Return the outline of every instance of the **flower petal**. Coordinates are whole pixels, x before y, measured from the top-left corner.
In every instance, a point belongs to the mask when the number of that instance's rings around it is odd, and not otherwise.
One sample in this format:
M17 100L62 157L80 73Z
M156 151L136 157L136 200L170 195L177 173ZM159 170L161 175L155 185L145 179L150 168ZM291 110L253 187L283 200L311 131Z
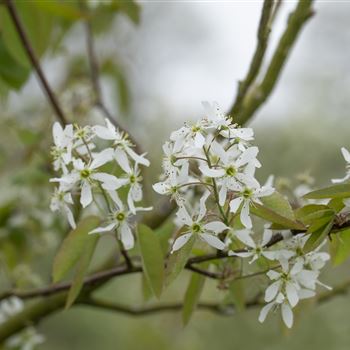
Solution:
M293 324L293 313L291 308L288 304L284 303L283 303L281 307L282 314L282 318L285 324L288 328L291 328Z
M82 185L80 201L81 205L82 203L83 208L87 207L92 201L93 200L91 188L90 184L86 181L84 181Z
M218 238L216 236L204 233L202 233L200 234L200 238L201 238L205 241L211 246L217 249L221 250L225 249L225 244Z
M171 252L172 254L175 250L176 251L183 247L188 241L192 235L192 233L185 233L177 238L173 244Z

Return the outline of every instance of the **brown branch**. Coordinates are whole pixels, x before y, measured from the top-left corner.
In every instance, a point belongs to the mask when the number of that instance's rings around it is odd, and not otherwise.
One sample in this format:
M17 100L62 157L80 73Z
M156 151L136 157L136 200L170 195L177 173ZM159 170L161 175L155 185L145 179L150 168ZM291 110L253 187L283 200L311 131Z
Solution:
M250 88L243 101L240 105L240 109L233 111L234 105L231 109L230 114L235 112L234 121L242 125L247 122L268 98L276 85L283 68L300 33L304 25L313 14L312 6L313 0L299 0L295 10L290 14L286 28L280 39L264 76L260 84L256 84Z
M81 304L108 311L113 311L133 316L148 315L163 312L181 311L183 307L183 303L173 303L163 304L141 307L127 306L120 304L92 297L84 299L79 303ZM229 305L225 306L215 303L202 303L197 304L197 309L210 311L216 313L223 315L225 314L227 315L232 313L232 311L228 312L228 310L233 310L233 305Z
M33 67L36 72L43 89L46 94L49 101L53 109L58 120L63 124L67 124L67 120L46 78L40 65L39 61L36 56L32 46L27 35L24 27L20 19L14 4L12 0L4 0L4 4L6 5L7 9L24 49Z

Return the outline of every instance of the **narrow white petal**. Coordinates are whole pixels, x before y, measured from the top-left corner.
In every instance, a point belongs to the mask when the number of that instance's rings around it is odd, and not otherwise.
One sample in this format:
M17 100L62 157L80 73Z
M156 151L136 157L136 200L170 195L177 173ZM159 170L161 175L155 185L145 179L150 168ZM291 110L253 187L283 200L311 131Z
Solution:
M221 177L226 174L224 169L216 169L210 168L206 165L203 165L199 167L200 171L204 174L203 175L213 178Z
M129 147L126 147L125 149L128 154L137 164L141 164L145 166L149 166L150 165L150 161L143 156L145 155L139 155L135 152Z
M202 148L205 143L205 139L203 135L199 132L197 132L195 136L194 143L195 147L198 148Z
M214 221L209 223L208 223L204 225L204 229L207 231L212 231L217 234L220 233L225 230L228 229L227 225L226 225L220 221Z
M111 130L107 128L102 126L97 125L93 127L92 128L92 129L97 136L102 139L109 140L115 140L116 138L116 133Z
M114 151L110 148L108 149L106 149L95 155L93 160L91 163L90 167L91 169L95 169L103 165L112 160Z
M123 223L121 226L121 233L120 231L121 236L121 240L125 249L128 250L134 247L134 237L130 228L127 223Z
M254 146L247 149L243 152L241 156L237 159L236 164L237 167L240 167L255 159L259 151L258 149L259 148Z
M266 305L261 309L259 316L259 319L258 319L260 323L264 322L267 316L267 315L271 309L274 305L274 303L270 303Z
M342 147L341 150L342 153L344 158L347 163L350 163L350 154L348 150L344 147Z
M288 282L287 281L286 288L286 292L287 298L291 306L294 307L298 302L299 301L297 289L296 288L292 283Z
M252 248L256 248L256 245L254 241L251 237L250 235L250 231L248 230L239 230L235 232L236 237L242 242L248 246Z
M111 231L115 228L116 224L114 223L112 223L104 227L99 227L89 232L89 234L91 234L102 233Z
M282 314L282 318L285 324L288 328L291 328L293 324L293 313L290 306L288 304L284 303L283 303L281 307Z
M172 252L176 251L183 247L188 241L192 235L192 233L187 233L178 237L175 241L172 247Z
M279 280L275 282L274 282L269 286L268 287L265 292L265 301L268 302L272 301L277 295L277 294L279 291L281 284L280 280Z
M64 208L65 214L66 212L67 219L72 229L75 229L76 227L75 219L74 218L73 214L71 210L68 206L65 205Z
M82 203L83 208L87 207L92 201L93 200L92 195L92 193L90 184L86 181L84 181L82 185L80 201L81 205Z
M63 137L64 136L62 127L59 122L55 122L53 125L52 131L53 135L54 142L56 146L60 147L62 145Z
M234 199L230 202L230 212L236 213L238 210L243 201L243 197L238 197Z
M225 249L225 245L220 239L213 235L203 233L199 236L211 246L217 249L221 250Z
M180 207L176 214L177 217L182 224L185 225L191 226L193 222L191 217L189 215L187 211L184 207Z
M120 166L126 173L130 174L132 170L131 169L127 155L124 150L118 149L116 150L114 155L117 162Z
M244 203L242 207L240 215L241 223L247 228L252 228L252 222L249 213L249 201L244 201Z

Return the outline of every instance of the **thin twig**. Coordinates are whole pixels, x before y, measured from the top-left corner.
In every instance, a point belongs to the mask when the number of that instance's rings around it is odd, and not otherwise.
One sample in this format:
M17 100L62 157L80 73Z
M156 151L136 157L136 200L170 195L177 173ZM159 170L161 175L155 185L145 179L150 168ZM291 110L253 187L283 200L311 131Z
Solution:
M38 78L47 97L54 111L57 118L63 125L67 123L67 119L64 114L44 74L27 35L23 25L20 19L14 4L12 0L3 0L7 8L12 21L22 43L24 49L37 74Z

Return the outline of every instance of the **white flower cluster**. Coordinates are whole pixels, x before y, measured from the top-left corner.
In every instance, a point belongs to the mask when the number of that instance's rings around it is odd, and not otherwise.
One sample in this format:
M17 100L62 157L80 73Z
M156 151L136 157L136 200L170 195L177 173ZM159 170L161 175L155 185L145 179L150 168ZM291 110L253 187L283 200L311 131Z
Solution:
M258 148L250 144L254 139L254 134L252 128L240 128L221 112L216 103L210 104L204 101L206 116L193 124L187 124L171 134L170 140L165 143L163 147L164 152L162 181L153 185L155 192L165 195L169 195L175 200L179 207L177 214L177 223L188 228L185 233L176 239L172 248L172 252L178 250L194 235L205 241L216 249L225 249L225 244L216 236L229 228L229 216L239 213L241 222L246 228L252 228L252 221L250 217L250 205L254 202L260 203L259 198L273 193L274 189L268 186L261 186L255 177L255 169L261 165L257 158ZM210 214L206 208L205 203L209 196L216 204L219 210L220 221L209 220ZM199 208L192 204L194 196L202 188L202 196L199 202Z
M140 202L143 196L141 183L142 179L139 168L140 165L149 166L149 162L144 155L137 154L133 149L133 145L129 139L127 134L118 130L106 118L106 126L97 126L74 127L70 124L63 129L57 121L53 126L53 133L54 145L52 149L53 165L55 170L61 172L61 177L49 180L58 184L51 201L51 211L64 211L72 228L76 227L73 213L71 208L74 203L73 198L75 194L80 195L80 203L84 209L95 200L95 195L101 195L106 201L108 211L106 215L109 225L96 229L89 233L100 233L115 230L123 244L125 249L131 249L134 245L134 238L130 226L129 219L138 211L151 209L136 206L136 202ZM118 177L100 169L111 161L116 167L114 173L118 170ZM129 188L125 205L121 200L117 191L123 187ZM97 146L94 142L98 140L109 141L109 146L97 152Z
M43 336L37 333L36 329L32 327L28 327L19 333L14 335L7 340L5 344L6 348L9 349L30 350L35 349L36 346L41 344L46 340ZM11 317L15 315L23 310L23 304L22 300L16 297L11 297L0 302L0 325L4 322Z
M258 147L250 145L254 137L252 128L241 128L231 122L219 109L216 104L204 103L206 116L193 124L188 124L173 133L163 147L164 152L162 181L152 185L155 191L164 195L169 195L179 206L175 221L181 233L172 244L172 252L179 250L194 236L216 249L223 250L228 248L228 255L248 258L250 264L261 258L271 262L271 269L266 275L273 283L266 289L265 298L267 304L261 311L259 319L262 323L271 309L281 308L282 318L287 327L291 327L293 322L293 309L300 300L314 296L316 285L321 284L318 279L321 269L329 258L328 254L319 251L321 246L310 252L304 252L303 248L309 236L302 234L293 237L290 231L283 232L283 238L277 245L271 244L273 236L270 223L266 225L261 240L254 240L253 225L249 210L256 203L262 204L259 198L271 195L274 191L272 184L274 177L270 177L265 185L261 186L255 177L255 168L262 166L257 159ZM233 220L238 217L245 229L235 230L232 227ZM244 248L237 250L230 250L233 242L240 242L244 244ZM208 211L206 204L210 199L217 209Z
M272 269L267 272L267 277L274 282L267 287L265 294L265 300L267 303L260 312L259 321L263 322L270 310L280 308L285 325L290 329L293 324L293 313L292 309L297 305L300 300L315 296L315 290L317 285L321 285L329 289L329 287L321 283L318 279L321 270L330 258L329 253L321 252L322 244L315 251L304 252L304 246L309 236L305 234L300 234L296 236L282 240L279 248L274 247L269 247L269 243L272 237L272 232L269 228L265 228L261 242L257 243L252 238L253 233L249 230L241 230L235 232L235 236L248 247L241 252L229 251L229 255L239 256L243 258L251 258L250 264L262 256L270 261L278 263L275 269Z

